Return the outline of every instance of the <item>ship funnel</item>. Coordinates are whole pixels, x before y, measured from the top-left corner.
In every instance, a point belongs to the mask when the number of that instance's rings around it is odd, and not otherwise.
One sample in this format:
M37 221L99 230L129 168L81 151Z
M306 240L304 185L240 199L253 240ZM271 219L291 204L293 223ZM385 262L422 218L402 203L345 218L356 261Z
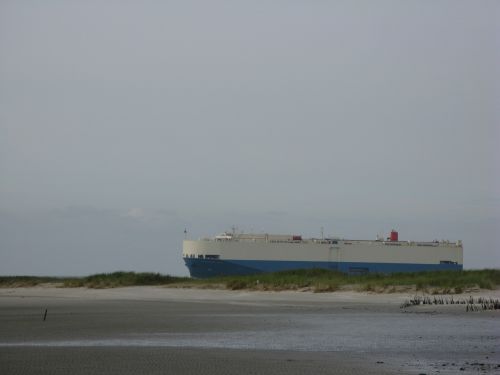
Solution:
M391 230L390 237L390 241L398 241L398 233L395 229Z

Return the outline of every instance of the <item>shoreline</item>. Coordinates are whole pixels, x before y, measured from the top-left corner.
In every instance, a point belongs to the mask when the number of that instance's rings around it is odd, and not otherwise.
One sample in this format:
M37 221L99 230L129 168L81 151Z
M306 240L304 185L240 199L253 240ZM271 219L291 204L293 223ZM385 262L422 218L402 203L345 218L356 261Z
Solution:
M307 300L312 301L357 301L386 303L390 301L399 301L416 296L445 296L457 298L474 297L500 298L500 289L475 289L458 294L454 293L433 294L422 291L392 292L359 291L354 288L342 290L323 292L316 292L309 290L264 290L242 289L234 290L222 288L192 287L184 287L164 285L156 286L129 286L106 288L68 287L55 286L51 284L42 284L37 286L0 287L0 297L40 297L79 298L83 297L96 298L163 299L172 299L189 300L193 298L213 300L221 299L226 300L233 298L239 299L244 298L271 299L289 299L293 301Z
M340 291L324 293L305 291L259 291L168 288L164 286L144 286L101 289L38 286L26 288L0 288L0 373L48 374L87 373L91 372L129 374L144 372L158 374L170 371L179 374L205 373L209 374L252 373L272 374L331 373L355 374L359 373L376 374L456 374L495 373L500 367L500 351L496 348L500 338L498 323L500 311L465 312L465 305L419 306L401 309L401 303L415 294L407 293L380 294L371 292ZM500 291L475 292L476 297L499 297Z
M37 304L41 306L49 305L57 301L100 302L141 302L211 304L271 307L290 306L300 308L307 306L316 306L334 311L341 309L362 312L386 313L431 314L451 314L455 316L479 314L489 312L500 317L500 310L491 308L484 310L479 302L481 299L496 300L497 304L500 299L500 290L481 290L469 293L446 295L432 295L424 293L383 293L355 291L316 292L288 290L280 291L231 290L223 289L189 288L172 288L168 286L133 286L98 289L84 287L72 288L62 288L50 286L36 286L17 288L0 288L0 307L5 303L14 303L22 305ZM409 302L416 298L441 299L446 303L436 304L413 304ZM472 305L464 303L471 298L474 300L474 312L471 308ZM453 299L454 303L449 303Z

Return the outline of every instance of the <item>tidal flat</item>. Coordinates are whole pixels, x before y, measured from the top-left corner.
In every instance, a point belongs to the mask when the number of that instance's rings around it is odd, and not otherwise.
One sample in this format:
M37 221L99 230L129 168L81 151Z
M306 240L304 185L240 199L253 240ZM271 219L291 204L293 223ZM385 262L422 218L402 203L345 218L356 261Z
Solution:
M169 288L154 286L101 289L38 287L0 289L0 374L81 374L96 373L119 374L151 373L191 374L197 372L208 374L301 374L306 373L327 374L455 374L500 373L500 339L499 310L466 312L463 305L400 307L411 295L402 293L380 294L364 292L315 293L290 291L265 292ZM494 298L500 298L498 289L474 294Z

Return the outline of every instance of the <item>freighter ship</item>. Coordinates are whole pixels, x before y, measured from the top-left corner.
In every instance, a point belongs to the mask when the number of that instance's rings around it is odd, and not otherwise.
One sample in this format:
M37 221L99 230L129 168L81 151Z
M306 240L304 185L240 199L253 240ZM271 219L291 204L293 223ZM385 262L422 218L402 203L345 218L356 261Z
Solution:
M393 230L387 238L378 238L374 240L351 240L336 238L312 238L306 239L299 235L258 234L225 232L212 238L183 241L183 258L192 278L203 278L228 275L242 275L298 269L320 268L338 271L353 275L360 275L370 273L384 273L429 271L436 270L463 270L463 249L462 242L438 241L423 242L419 241L400 241L397 231Z

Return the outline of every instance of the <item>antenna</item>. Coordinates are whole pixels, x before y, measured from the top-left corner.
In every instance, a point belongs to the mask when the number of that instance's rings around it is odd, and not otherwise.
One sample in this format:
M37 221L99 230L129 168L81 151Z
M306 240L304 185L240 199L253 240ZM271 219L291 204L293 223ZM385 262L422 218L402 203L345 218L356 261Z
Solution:
M186 227L184 230L184 238L187 239L187 232L188 234Z
M325 228L321 227L321 239L324 240L324 229Z

